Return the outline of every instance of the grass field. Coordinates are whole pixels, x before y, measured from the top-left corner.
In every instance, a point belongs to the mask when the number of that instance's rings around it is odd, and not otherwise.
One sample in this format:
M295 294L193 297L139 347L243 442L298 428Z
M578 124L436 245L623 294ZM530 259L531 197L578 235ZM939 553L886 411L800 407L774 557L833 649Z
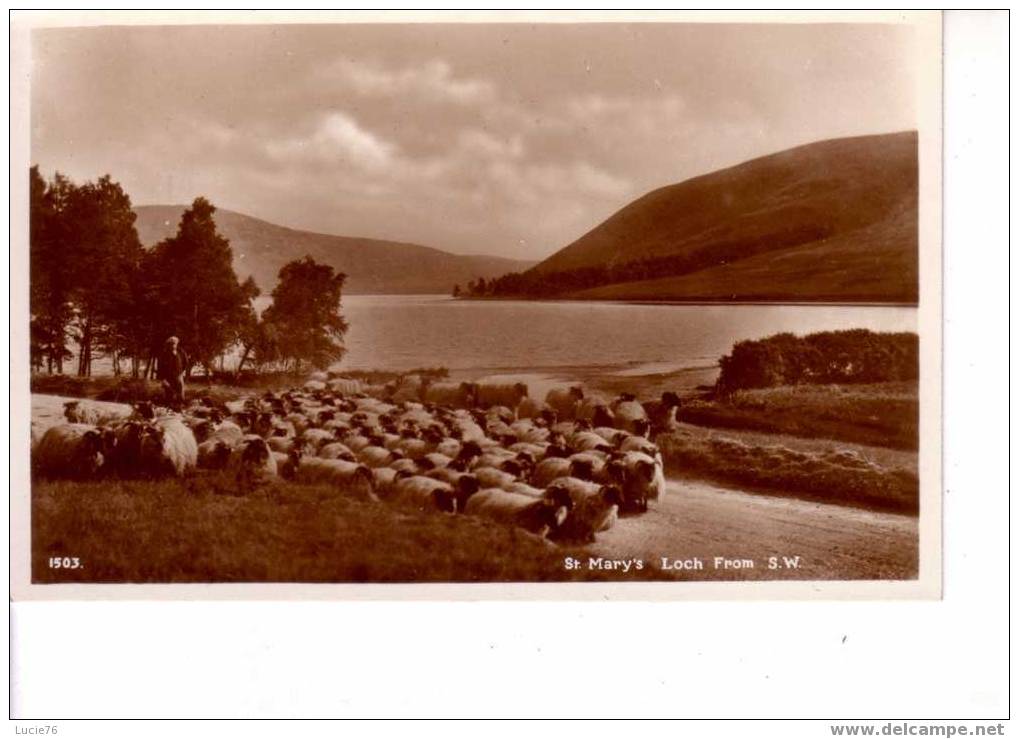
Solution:
M190 478L148 482L110 480L90 483L39 481L32 486L32 578L37 583L76 582L106 583L209 582L399 583L404 582L529 582L612 579L613 573L585 572L583 577L563 568L563 558L580 550L555 545L515 528L498 525L468 516L426 513L382 503L363 503L345 497L333 488L277 482L240 496L235 482L226 475L198 474ZM49 557L77 556L83 566L75 570L49 568ZM668 577L656 569L645 574L659 578Z
M905 513L917 513L919 499L918 456L916 452L855 444L824 439L741 431L709 429L682 423L678 431L657 436L668 473L673 476L708 479L738 487L749 492L761 492Z
M726 398L703 397L685 401L678 417L685 422L703 426L837 440L860 444L910 450L918 449L919 409L917 382L912 381L865 385L801 385L739 391Z

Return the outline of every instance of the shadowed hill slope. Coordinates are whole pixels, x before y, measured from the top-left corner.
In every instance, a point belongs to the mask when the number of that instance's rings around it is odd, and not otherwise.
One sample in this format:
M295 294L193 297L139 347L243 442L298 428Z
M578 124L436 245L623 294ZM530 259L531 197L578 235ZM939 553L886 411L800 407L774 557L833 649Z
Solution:
M628 205L589 232L512 281L496 283L494 293L595 299L828 300L915 302L918 296L917 213L917 136L915 131L824 141L791 149L655 190Z
M234 266L242 280L250 274L265 294L276 284L279 269L288 262L309 255L317 261L328 264L348 275L345 292L349 294L403 294L448 293L454 284L465 285L468 280L481 276L488 278L512 270L526 269L534 263L494 257L456 255L433 248L414 244L322 234L287 228L236 212L220 209L215 214L218 230L230 241L234 254ZM174 234L185 206L136 206L138 232L143 244L150 246Z

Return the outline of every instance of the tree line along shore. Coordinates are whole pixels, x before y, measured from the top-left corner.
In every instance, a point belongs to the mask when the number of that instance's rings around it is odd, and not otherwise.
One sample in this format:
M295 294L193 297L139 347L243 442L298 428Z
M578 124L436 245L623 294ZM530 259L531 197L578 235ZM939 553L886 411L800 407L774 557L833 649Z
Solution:
M35 166L30 169L30 360L36 373L63 374L67 363L74 362L74 375L91 377L96 357L108 360L112 374L141 378L150 377L154 358L168 337L177 335L189 359L188 374L197 369L208 375L225 367L226 356L237 357L234 371L300 371L304 367L325 367L342 359L347 324L341 313L341 297L346 275L308 257L291 261L280 268L269 306L259 315L253 304L263 289L250 278L241 281L233 268L233 254L229 241L217 231L214 205L200 196L182 214L175 234L148 249L141 246L129 195L108 175L79 185L57 172L48 182Z

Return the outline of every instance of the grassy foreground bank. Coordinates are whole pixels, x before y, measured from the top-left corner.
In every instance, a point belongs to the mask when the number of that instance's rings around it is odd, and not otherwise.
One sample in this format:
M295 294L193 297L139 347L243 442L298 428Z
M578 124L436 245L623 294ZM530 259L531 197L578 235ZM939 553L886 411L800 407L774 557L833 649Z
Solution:
M456 582L530 582L614 579L614 573L568 571L563 566L564 556L581 556L579 549L557 546L513 527L502 526L468 516L425 513L384 503L363 503L345 497L333 488L274 481L244 496L236 493L236 483L226 474L196 474L189 478L148 482L111 480L95 482L36 481L32 495L32 577L34 582L147 583L263 582L344 583ZM50 569L49 557L79 557L81 569ZM667 577L656 569L646 576Z

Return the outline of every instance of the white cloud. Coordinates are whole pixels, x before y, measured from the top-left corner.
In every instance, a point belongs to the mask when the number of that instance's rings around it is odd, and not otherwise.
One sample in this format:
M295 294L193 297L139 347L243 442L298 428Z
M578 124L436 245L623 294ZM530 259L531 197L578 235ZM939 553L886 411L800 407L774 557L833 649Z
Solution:
M523 139L520 135L512 134L502 137L493 135L485 131L472 128L461 130L458 136L458 144L462 153L466 155L476 155L484 158L517 160L523 157L525 153L525 147Z
M380 171L394 163L398 151L395 145L359 125L355 119L343 111L331 111L320 118L312 132L307 137L290 137L280 140L268 142L265 147L267 153L273 158L281 162L310 161L324 164L341 163L354 165L366 170Z
M405 95L421 97L434 101L465 105L489 102L495 99L496 93L494 85L486 80L459 78L455 77L451 66L443 60L432 60L423 64L399 69L387 69L378 65L361 61L342 60L330 66L324 73L326 77L342 84L365 96L382 96Z

